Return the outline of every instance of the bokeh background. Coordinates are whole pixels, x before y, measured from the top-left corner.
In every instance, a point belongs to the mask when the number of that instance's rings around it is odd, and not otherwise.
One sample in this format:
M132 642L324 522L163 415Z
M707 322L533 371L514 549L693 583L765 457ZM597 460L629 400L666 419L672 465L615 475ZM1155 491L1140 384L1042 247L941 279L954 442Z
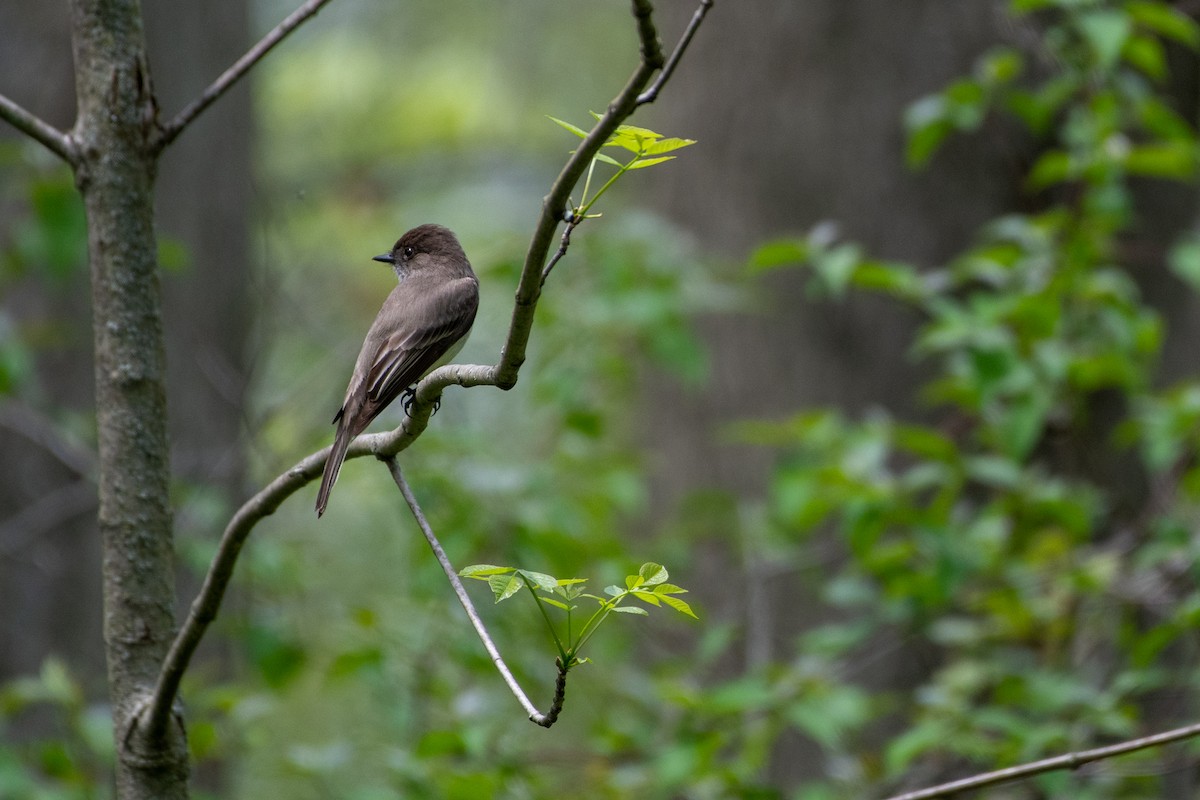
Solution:
M242 556L234 589L184 685L199 798L551 797L870 797L1188 722L1196 716L1195 459L1200 419L1196 372L1196 89L1195 31L1189 3L959 0L719 0L671 84L634 123L699 142L671 163L628 175L581 230L547 285L520 383L511 391L450 389L430 429L401 460L454 562L511 564L607 586L649 560L665 564L701 617L697 623L665 609L608 625L571 679L564 716L550 733L528 723L493 671L382 467L364 459L349 463L319 524L303 491L257 529ZM335 0L193 126L161 162L158 214L166 318L182 612L231 512L263 482L332 439L330 425L364 332L394 278L371 259L411 226L435 220L457 231L482 282L482 310L460 361L494 363L508 322L518 269L540 202L575 140L546 116L587 124L635 66L637 40L625 1L426 0L371 4ZM69 174L35 145L0 130L0 798L106 798L111 751L103 676L84 222ZM155 83L165 114L177 110L293 7L277 0L159 1L144 8ZM67 11L54 3L8 0L0 8L0 90L62 128L74 119ZM1194 748L1182 745L993 792L994 797L1193 797L1198 778ZM521 680L545 703L554 680L553 651L532 605L491 606L481 585L477 597ZM694 9L691 0L660 0L659 30L672 43Z

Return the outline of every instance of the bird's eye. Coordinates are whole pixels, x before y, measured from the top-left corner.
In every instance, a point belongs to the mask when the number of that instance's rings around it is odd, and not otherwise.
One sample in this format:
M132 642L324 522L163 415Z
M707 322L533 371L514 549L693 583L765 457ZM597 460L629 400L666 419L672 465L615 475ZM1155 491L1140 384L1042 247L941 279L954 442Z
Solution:
M415 251L413 247L409 246L404 248L403 254L406 259L411 259L415 255Z

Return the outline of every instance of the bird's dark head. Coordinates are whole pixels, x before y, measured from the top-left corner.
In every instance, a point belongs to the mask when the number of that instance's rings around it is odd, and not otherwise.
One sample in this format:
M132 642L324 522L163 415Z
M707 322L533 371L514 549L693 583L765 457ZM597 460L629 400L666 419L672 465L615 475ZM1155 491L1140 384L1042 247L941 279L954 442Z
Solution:
M399 239L388 253L375 256L373 260L391 264L398 277L402 279L409 274L431 268L448 269L466 274L470 273L470 267L465 254L454 233L447 228L434 224L423 224L408 231Z

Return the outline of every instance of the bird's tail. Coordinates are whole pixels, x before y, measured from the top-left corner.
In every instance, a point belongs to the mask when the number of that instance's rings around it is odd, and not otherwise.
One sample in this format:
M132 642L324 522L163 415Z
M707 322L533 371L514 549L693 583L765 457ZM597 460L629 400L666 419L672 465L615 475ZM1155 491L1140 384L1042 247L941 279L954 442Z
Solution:
M347 426L343 423L338 426L331 450L325 465L316 503L316 512L319 518L325 511L332 488L337 479L349 445L353 437Z

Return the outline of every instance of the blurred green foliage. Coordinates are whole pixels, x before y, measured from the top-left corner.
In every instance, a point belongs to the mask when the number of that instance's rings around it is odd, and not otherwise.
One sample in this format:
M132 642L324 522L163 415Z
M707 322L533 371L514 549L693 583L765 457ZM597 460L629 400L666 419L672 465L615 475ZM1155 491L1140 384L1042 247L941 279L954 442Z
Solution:
M1035 70L1028 54L1005 48L983 55L972 74L910 107L908 161L925 164L948 134L973 131L996 114L1014 119L1045 144L1027 176L1041 211L1006 215L980 230L973 245L941 268L927 269L875 260L824 225L806 239L774 242L760 248L752 263L758 271L803 262L816 292L835 299L851 289L883 294L915 310L922 320L911 353L936 369L922 393L930 408L929 421L911 424L880 413L855 422L834 411L810 411L783 422L742 424L741 437L785 452L775 474L768 516L774 535L802 552L833 532L845 549L844 565L822 585L823 599L853 621L810 633L797 649L811 659L811 635L819 635L829 673L852 675L868 644L896 636L933 665L913 692L862 691L858 713L846 715L843 741L817 738L833 770L812 797L861 797L873 786L913 787L1137 735L1150 726L1191 722L1196 639L1187 622L1200 600L1196 582L1198 379L1160 389L1155 372L1167 331L1163 318L1143 300L1131 268L1122 263L1121 237L1139 221L1134 179L1193 180L1200 151L1195 128L1168 105L1167 44L1200 47L1197 24L1165 2L1014 2L1017 17L1035 14L1041 35ZM1162 795L1174 754L1148 751L1091 772L1046 775L1007 791L1006 797L1130 798ZM1167 264L1189 289L1195 287L1196 244L1191 234L1174 247ZM855 690L855 680L836 679L836 690ZM893 734L873 736L884 718Z
M0 738L0 796L17 800L99 800L111 796L109 785L114 753L109 710L104 703L88 703L81 685L62 662L52 657L46 660L39 675L14 680L0 688L0 737L5 734L10 721L28 715L34 716L41 735L35 737L24 736L22 742L8 745Z
M86 230L82 202L77 193L69 170L35 143L19 140L0 141L0 209L10 209L5 220L6 235L0 241L0 296L18 300L26 283L35 278L53 294L65 295L81 277L86 280ZM25 308L17 301L0 305L0 397L25 392L36 396L40 390L35 381L34 364L36 353L58 348L74 336L88 334L86 321L59 316L37 305Z

